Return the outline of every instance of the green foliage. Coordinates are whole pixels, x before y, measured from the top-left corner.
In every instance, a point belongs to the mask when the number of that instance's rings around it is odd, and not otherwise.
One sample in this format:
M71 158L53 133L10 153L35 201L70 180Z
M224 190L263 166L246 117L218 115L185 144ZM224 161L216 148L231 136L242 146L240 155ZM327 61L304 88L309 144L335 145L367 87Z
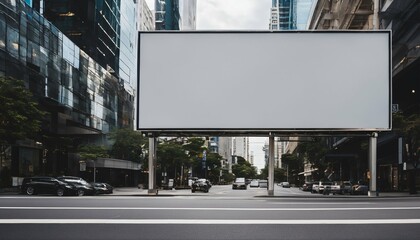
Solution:
M110 153L114 158L127 160L137 162L141 162L142 158L143 148L145 147L148 140L141 133L128 128L121 129L117 129L110 133L109 136L110 139L115 141L111 148Z
M256 167L252 166L249 162L244 159L243 157L237 156L237 164L236 164L232 166L232 170L233 174L237 177L243 177L249 179L255 178L257 176L257 172Z
M212 183L220 182L219 181L221 166L221 160L224 158L217 153L208 153L206 163L208 168L207 177Z
M321 138L314 138L314 141L310 142L306 142L300 143L298 147L298 151L300 154L299 158L303 161L304 160L309 161L307 162L311 163L313 168L318 168L320 172L324 171L326 167L326 164L324 160L324 156L328 153L329 149L325 141Z
M32 95L29 90L25 87L24 82L10 77L0 77L0 144L12 144L17 140L35 137L40 130L41 122L45 113L38 108L37 102L33 100Z
M286 171L283 169L279 168L275 168L274 171L274 182L283 182L287 180ZM261 171L259 175L256 177L259 179L267 179L268 177L268 167L264 167L266 168L261 169Z
M107 158L110 156L109 155L105 146L91 145L85 145L78 148L81 159L86 160L95 160L98 158Z
M161 166L161 167L170 169L174 169L177 167L175 166L180 166L188 161L188 156L183 148L181 143L177 142L164 142L160 144L159 145L157 149L157 159Z

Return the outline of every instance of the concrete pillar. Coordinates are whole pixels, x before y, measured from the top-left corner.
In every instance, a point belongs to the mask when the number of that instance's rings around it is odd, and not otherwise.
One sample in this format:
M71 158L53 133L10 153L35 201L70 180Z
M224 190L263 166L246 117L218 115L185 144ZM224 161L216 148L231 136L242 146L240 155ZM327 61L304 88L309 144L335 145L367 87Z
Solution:
M157 138L155 137L149 137L149 167L148 178L149 176L148 193L150 195L157 195L158 191L156 187L156 174L157 146Z
M373 133L369 139L369 171L370 175L369 184L369 189L368 196L371 197L376 197L377 195L377 167L377 139L378 135L377 133Z
M268 194L269 196L273 196L274 194L274 136L270 136L269 139L269 150L268 169Z

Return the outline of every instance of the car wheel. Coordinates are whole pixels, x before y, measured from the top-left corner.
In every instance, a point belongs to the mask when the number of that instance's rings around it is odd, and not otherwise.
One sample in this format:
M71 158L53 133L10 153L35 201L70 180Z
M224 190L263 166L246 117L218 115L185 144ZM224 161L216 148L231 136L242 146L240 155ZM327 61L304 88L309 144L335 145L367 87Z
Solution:
M35 193L35 189L32 187L30 186L26 188L26 194L29 195L33 195Z
M57 196L63 196L64 194L64 190L61 188L57 189L57 193L56 191Z
M83 196L85 193L83 189L78 189L77 192L78 197L79 196Z

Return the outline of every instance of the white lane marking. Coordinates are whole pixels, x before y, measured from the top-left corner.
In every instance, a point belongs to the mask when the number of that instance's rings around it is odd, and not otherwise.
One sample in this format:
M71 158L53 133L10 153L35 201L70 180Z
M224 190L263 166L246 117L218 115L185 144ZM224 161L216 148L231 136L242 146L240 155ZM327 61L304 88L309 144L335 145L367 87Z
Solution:
M270 204L277 205L371 205L376 203L368 202L269 202Z
M168 224L174 225L175 224L193 224L198 225L202 224L213 225L217 224L222 225L256 225L254 224L263 225L313 225L330 224L335 225L350 224L354 225L371 224L420 224L420 219L352 219L346 220L338 219L340 220L328 219L304 220L244 220L232 219L228 220L224 219L0 219L0 224L145 224L149 225Z
M169 207L0 207L0 210L175 210L173 211L179 210L183 211L185 210L212 211L352 211L359 210L363 211L368 210L420 210L420 207L361 207L357 208L353 207L343 208L201 208L173 207L175 208Z

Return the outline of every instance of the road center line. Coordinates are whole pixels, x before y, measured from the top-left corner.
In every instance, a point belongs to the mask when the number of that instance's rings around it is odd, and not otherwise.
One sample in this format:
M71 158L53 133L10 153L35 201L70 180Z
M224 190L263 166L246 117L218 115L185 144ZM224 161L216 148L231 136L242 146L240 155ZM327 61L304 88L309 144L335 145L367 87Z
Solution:
M0 210L165 210L182 211L186 210L209 211L353 211L362 210L360 211L369 210L420 210L420 207L364 207L332 208L189 208L181 207L183 208L161 207L0 207Z
M186 224L203 225L201 224L212 225L256 225L254 224L263 225L314 225L329 224L336 225L349 224L353 225L372 224L420 224L420 219L362 219L340 220L328 219L322 220L241 220L233 219L229 220L223 219L0 219L0 224L123 224L156 225L163 224L167 225Z

